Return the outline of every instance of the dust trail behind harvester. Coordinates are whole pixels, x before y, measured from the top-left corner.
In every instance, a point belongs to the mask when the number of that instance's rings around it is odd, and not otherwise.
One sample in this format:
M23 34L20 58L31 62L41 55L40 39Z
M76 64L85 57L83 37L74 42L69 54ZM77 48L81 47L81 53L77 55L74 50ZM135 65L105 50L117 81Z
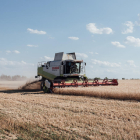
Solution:
M18 88L18 89L25 90L39 89L40 89L41 82L37 80L33 80L35 81L28 81L23 85Z

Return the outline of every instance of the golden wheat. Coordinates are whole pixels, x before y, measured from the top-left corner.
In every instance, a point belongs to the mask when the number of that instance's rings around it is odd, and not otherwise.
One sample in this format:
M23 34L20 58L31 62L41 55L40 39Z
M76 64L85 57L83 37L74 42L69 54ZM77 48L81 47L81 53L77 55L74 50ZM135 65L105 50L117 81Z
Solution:
M0 124L4 124L5 125L0 125L0 129L5 129L6 127L10 129L14 128L18 128L22 127L24 129L30 130L27 126L27 124L33 125L32 129L36 128L41 131L39 137L41 134L43 139L48 134L53 136L54 134L63 136L67 139L107 139L140 139L140 102L129 101L111 100L101 99L92 97L80 96L49 94L32 94L34 93L27 94L22 93L8 94L4 93L0 93L0 113L5 114L7 118L5 123L1 123L5 119L0 119ZM113 90L115 87L115 93L119 94L128 93L137 94L134 92L139 92L139 87L140 81L119 81L119 86L105 87L92 87L92 90L97 90L104 92L100 94L102 94L110 91L110 94ZM18 130L13 132L16 136L20 134ZM23 139L27 139L27 136L22 135ZM36 137L31 138L36 140ZM65 88L61 90L66 90ZM49 139L53 139L52 137ZM12 126L12 128L9 127Z
M119 85L117 86L97 86L87 87L71 88L56 88L54 89L54 93L59 94L65 95L69 95L86 96L97 97L101 98L112 99L129 100L135 100L140 101L140 80L131 80L123 81L119 80Z

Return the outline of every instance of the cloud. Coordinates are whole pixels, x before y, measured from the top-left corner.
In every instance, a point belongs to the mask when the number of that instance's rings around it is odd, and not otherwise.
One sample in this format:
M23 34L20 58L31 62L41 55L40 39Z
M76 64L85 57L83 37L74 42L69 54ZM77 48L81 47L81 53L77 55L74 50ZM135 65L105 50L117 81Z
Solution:
M76 55L77 57L86 58L89 56L83 53L76 53Z
M52 37L52 36L47 34L48 38L50 39L54 39L54 37Z
M92 59L92 63L95 64L103 66L114 67L120 67L122 65L119 63L111 63L107 61L102 61L94 59Z
M138 17L140 21L140 14L138 14Z
M28 28L27 31L31 32L29 33L38 34L46 34L46 32L45 31L41 31L35 30Z
M137 21L135 21L135 25L140 26L140 23Z
M41 58L41 59L45 59L47 61L53 61L53 58L46 56L42 57Z
M0 58L0 66L22 66L29 65L34 66L34 64L24 62L24 61L19 62L17 61L11 61L10 59L10 61L4 58Z
M127 21L124 25L126 25L128 28L124 31L121 33L124 34L133 33L133 29L134 25L131 21Z
M19 54L20 52L16 50L12 52L15 52L13 53Z
M28 64L24 61L21 61L22 64Z
M113 33L113 30L110 28L109 27L103 28L98 29L95 25L95 23L90 23L86 25L87 31L88 29L91 33L96 34L109 34Z
M124 48L125 48L125 46L120 44L119 42L115 41L116 42L111 42L111 44L117 47Z
M79 40L79 38L77 37L68 37L69 39L74 40Z
M0 65L14 65L14 62L13 61L9 61L4 58L0 58Z
M95 54L93 52L89 52L91 54ZM95 52L96 55L99 55L97 54L99 53Z
M112 70L108 69L106 71L110 73L116 73L116 70Z
M55 38L48 35L49 39L53 39Z
M8 50L7 49L6 54L13 53L19 54L20 52L16 50L12 51Z
M39 47L37 45L33 45L29 44L26 46L31 47Z
M135 24L138 26L140 26L140 18L140 14L138 14L138 19L139 21L135 21Z
M6 53L7 54L11 53L11 51L7 50Z
M93 54L93 52L88 52L91 54Z
M127 62L130 66L135 67L137 66L135 65L133 60L128 60Z
M125 42L125 43L136 47L140 47L140 38L136 38L132 36L127 36Z

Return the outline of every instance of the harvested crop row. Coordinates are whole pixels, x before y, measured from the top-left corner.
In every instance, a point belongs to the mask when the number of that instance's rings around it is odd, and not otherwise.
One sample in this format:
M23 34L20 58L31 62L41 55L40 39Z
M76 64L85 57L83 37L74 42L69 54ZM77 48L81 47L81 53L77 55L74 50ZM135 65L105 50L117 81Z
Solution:
M108 99L112 99L127 100L135 100L140 101L140 82L139 80L135 80L135 81L124 81L126 82L120 81L120 82L119 86L106 86L92 87L88 87L84 88L86 87L74 88L63 88L59 89L59 88L54 89L54 93L59 94L66 95L70 95L85 96L96 97ZM133 86L130 86L132 83L133 82Z

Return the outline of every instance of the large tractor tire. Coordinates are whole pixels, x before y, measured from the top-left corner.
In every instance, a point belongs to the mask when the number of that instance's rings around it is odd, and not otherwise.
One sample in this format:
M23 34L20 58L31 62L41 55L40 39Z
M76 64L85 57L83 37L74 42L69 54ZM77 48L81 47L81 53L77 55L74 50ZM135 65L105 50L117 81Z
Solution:
M51 89L46 87L45 85L45 81L42 81L40 87L43 92L44 90L44 93L52 93L52 90Z
M43 82L42 80L40 87L42 91L43 89L43 88L45 84L44 80Z

